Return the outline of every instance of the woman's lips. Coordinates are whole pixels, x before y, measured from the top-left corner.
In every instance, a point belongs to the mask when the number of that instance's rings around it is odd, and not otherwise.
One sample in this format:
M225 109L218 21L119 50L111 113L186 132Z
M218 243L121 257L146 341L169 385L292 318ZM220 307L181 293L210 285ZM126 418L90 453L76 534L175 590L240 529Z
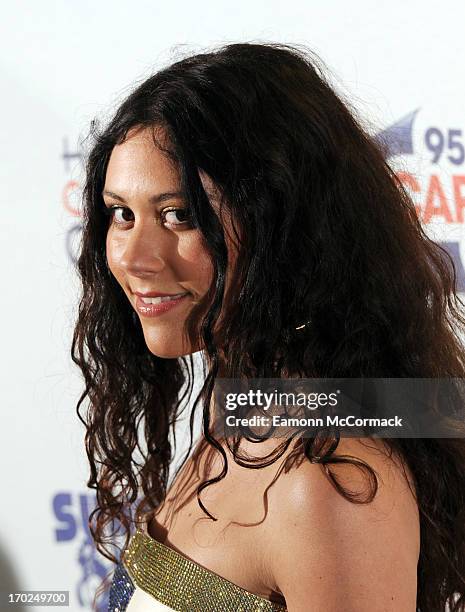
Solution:
M171 310L181 303L184 303L186 299L191 294L187 293L181 296L170 298L169 300L154 304L150 304L144 303L140 296L136 296L136 309L138 313L142 316L149 317L154 317L159 316Z

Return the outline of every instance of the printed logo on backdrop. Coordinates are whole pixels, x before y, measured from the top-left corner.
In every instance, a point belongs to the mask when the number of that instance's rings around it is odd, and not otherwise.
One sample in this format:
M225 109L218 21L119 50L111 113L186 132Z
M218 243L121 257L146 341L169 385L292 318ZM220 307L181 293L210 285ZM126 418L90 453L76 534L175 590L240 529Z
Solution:
M82 191L80 183L74 178L69 177L73 173L77 165L81 165L83 158L82 152L75 150L70 150L68 140L65 136L62 143L63 149L61 157L63 161L65 173L68 177L63 188L61 200L63 206L71 221L66 233L65 244L66 253L72 264L75 265L77 261L77 247L82 228L81 218L82 196Z
M412 166L411 170L398 171L397 175L409 192L414 202L418 215L433 239L440 243L449 253L453 259L456 268L458 288L460 292L465 292L465 281L464 256L465 242L463 238L465 202L465 141L463 130L453 124L445 125L419 121L422 117L419 108L404 117L377 135L376 139L383 147L388 161L397 156L402 156L408 166Z
M74 589L76 598L81 608L92 610L92 605L96 591L113 566L96 550L88 526L88 518L90 513L95 506L95 499L92 495L67 492L58 492L53 496L52 505L55 522L54 537L57 545L67 546L70 552L70 557L75 560L78 571ZM106 612L108 608L108 590L100 599L98 603L98 612Z
M455 263L459 290L465 293L465 241L463 235L465 211L465 140L462 130L457 125L427 122L418 120L426 114L417 109L376 135L376 139L383 147L387 159L391 162L396 158L401 158L407 166L408 170L397 171L398 176L411 195L420 218L431 237L448 251ZM78 181L70 177L65 184L62 195L63 206L69 215L71 222L67 230L65 248L71 263L76 263L79 240L82 227L81 220L81 203L82 191ZM80 151L70 149L68 140L64 138L62 158L66 174L70 175L76 163L81 164L83 157ZM421 167L417 168L419 162Z

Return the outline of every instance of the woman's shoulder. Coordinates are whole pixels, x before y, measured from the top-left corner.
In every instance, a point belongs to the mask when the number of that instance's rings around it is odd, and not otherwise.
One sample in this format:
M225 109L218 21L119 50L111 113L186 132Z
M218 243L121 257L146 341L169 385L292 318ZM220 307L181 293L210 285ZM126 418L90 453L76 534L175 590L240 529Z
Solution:
M383 442L378 439L341 439L334 456L349 456L355 459L356 465L340 462L326 466L308 461L301 451L297 457L287 452L280 474L270 492L269 512L263 554L268 564L268 571L286 598L291 610L308 609L301 603L310 595L315 609L338 609L363 611L375 609L396 610L413 610L416 594L416 575L420 546L419 517L418 508L407 479L412 480L408 470L395 455L389 456ZM361 462L368 464L375 472L378 484L374 497L370 503L361 503L370 491L371 481L367 472L360 466ZM338 486L354 496L355 503L340 493ZM338 484L333 484L326 474L325 469L330 469Z
M339 499L344 507L348 502L338 492L325 475L326 470L330 470L338 482L354 494L354 499L359 499L359 505L365 497L363 493L368 491L367 469L362 465L367 464L376 473L378 485L372 508L378 508L389 499L393 502L392 495L395 491L397 499L399 495L412 508L416 508L413 480L407 465L401 459L383 440L372 438L340 438L336 449L330 457L336 461L324 464L310 461L305 457L301 444L291 445L283 455L281 462L282 468L276 482L281 494L285 492L290 495L298 495L301 502L295 509L309 504L313 506L317 501L319 505L326 503L336 504ZM280 495L281 502L287 498ZM351 461L340 461L345 458Z

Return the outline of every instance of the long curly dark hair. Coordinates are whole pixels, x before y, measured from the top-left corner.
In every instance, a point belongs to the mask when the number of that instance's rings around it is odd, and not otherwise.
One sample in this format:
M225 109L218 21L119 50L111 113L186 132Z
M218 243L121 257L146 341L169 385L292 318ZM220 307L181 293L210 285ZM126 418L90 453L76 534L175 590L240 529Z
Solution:
M148 351L138 317L107 266L105 246L108 223L102 196L107 164L113 147L124 141L130 128L163 126L169 141L167 152L177 165L193 224L201 231L214 268L214 281L204 303L189 316L188 332L201 338L205 366L203 386L191 406L191 448L193 416L199 404L203 407L203 437L223 456L223 472L197 488L198 501L209 516L198 495L204 487L226 476L227 455L210 430L210 404L222 350L227 357L225 377L281 378L291 374L306 377L465 377L464 350L460 340L465 324L453 263L445 250L425 235L412 202L375 141L347 103L332 89L321 60L303 48L279 44L234 44L179 60L144 81L123 101L105 127L92 123L92 146L86 161L82 243L78 263L82 292L71 352L84 377L85 387L76 408L86 427L86 446L90 467L88 486L96 490L97 505L88 522L99 552L115 562L108 526L120 525L128 543L133 520L131 509L138 499L138 509L153 510L164 500L173 452L174 426L191 396L194 382L192 356L162 359ZM418 611L443 611L448 600L453 611L465 610L465 442L455 439L387 439L387 447L398 454L411 472L420 514L421 549L418 570ZM223 300L228 256L223 229L203 187L198 171L206 172L223 196L223 203L240 229L241 241L230 299ZM321 455L321 441L311 437L299 446L310 461L319 461L329 478L337 444L327 445ZM290 443L288 439L263 464L276 460ZM220 328L214 328L224 307L226 314ZM258 467L238 455L237 461L249 467ZM84 398L88 398L86 415L81 415ZM312 322L302 330L294 330L304 321ZM372 500L376 487L362 503Z

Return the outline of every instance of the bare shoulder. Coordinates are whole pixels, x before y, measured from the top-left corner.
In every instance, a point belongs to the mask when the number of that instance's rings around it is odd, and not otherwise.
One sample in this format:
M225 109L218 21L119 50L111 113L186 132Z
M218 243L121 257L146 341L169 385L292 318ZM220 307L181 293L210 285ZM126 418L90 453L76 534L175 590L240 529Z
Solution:
M370 439L342 439L334 455L352 457L358 465L342 463L331 464L330 469L340 485L361 502L370 490L370 481L366 471L359 466L361 462L368 464L375 472L378 486L374 497L370 503L355 503L342 495L327 477L321 465L311 463L306 459L291 462L287 468L282 470L270 492L269 509L264 550L268 572L278 589L284 594L290 612L313 609L329 612L339 610L363 612L370 610L405 612L415 610L417 565L420 547L419 512L408 481L410 474L403 469L398 457L387 455L383 441Z

